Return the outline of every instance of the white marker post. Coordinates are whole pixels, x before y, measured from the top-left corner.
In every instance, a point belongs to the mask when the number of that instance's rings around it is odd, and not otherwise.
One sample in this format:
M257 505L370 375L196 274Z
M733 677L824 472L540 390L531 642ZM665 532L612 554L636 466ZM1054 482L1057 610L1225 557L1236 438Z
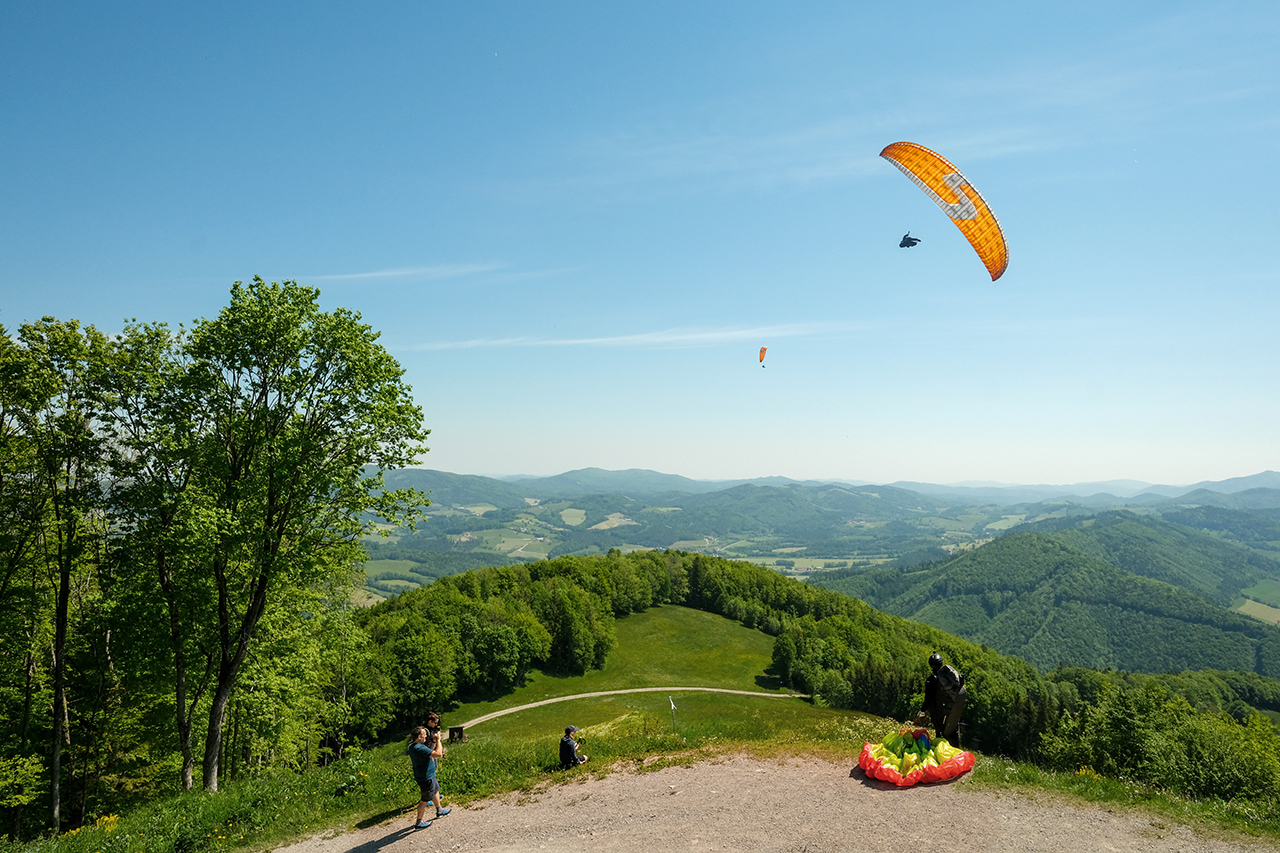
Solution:
M671 696L669 696L669 701L671 705L672 718L673 730L673 735L676 731L675 714L676 707L673 700Z

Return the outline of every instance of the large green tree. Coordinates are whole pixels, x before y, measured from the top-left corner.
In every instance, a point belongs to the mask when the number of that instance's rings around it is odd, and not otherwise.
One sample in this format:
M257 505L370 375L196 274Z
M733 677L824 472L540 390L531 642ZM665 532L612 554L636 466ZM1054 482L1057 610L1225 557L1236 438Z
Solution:
M373 527L372 516L408 524L426 503L420 492L383 490L381 470L415 464L428 433L398 364L377 342L378 334L349 310L320 311L317 290L289 282L268 284L257 277L249 284L235 283L230 304L215 319L195 324L188 347L192 380L187 390L206 405L211 420L197 447L196 480L219 516L210 562L217 595L217 663L203 763L204 787L217 790L221 742L228 703L257 626L268 607L285 605L293 589L318 585L337 567L352 568L362 555L357 538ZM369 466L380 473L365 477Z
M215 588L211 572L213 537L219 518L212 500L192 481L198 467L200 438L209 430L210 410L191 391L192 362L186 351L186 331L175 333L164 323L131 323L114 343L107 385L111 404L102 419L111 436L112 468L115 473L111 510L120 529L129 532L119 548L121 611L130 615L121 625L127 632L141 625L164 625L168 646L146 636L132 637L142 647L138 667L149 675L149 683L169 681L177 742L182 757L181 784L187 791L193 787L197 730L196 714L214 676L217 653L208 627L217 620Z
M90 564L104 560L105 526L102 501L103 465L102 436L96 426L107 339L94 328L46 317L21 326L16 340L6 339L1 360L6 387L3 402L3 499L7 530L3 542L5 573L2 590L7 593L20 565L30 566L30 583L25 586L27 662L19 752L27 748L40 658L47 655L52 704L48 760L51 824L56 831L62 825L63 748L71 743L68 664L73 597L82 602L96 598Z
M419 491L383 489L381 470L414 464L428 434L397 362L377 343L378 334L349 310L321 311L318 291L292 282L270 283L257 279L233 285L230 304L214 319L197 321L189 332L176 335L159 326L134 326L122 338L119 362L122 376L113 423L123 451L119 461L127 475L118 500L138 537L136 554L149 565L167 606L178 724L189 782L194 709L209 696L201 778L206 789L217 790L226 719L238 678L264 616L277 609L301 618L297 604L361 561L360 538L378 518L409 525L427 503Z

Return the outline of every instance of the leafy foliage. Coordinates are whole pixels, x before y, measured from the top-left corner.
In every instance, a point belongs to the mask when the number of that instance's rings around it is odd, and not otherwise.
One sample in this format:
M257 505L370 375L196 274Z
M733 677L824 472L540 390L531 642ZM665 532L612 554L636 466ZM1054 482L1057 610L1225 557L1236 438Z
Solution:
M320 312L317 290L255 281L233 286L230 307L175 334L162 324L131 323L115 338L52 317L24 326L0 345L0 509L8 529L0 543L0 597L6 634L21 637L19 653L0 662L0 759L24 780L38 758L48 825L54 830L150 796L163 785L191 786L195 754L203 746L203 785L215 790L224 765L234 772L269 763L298 767L319 759L326 739L341 747L350 732L375 730L386 717L374 704L358 722L346 688L359 686L361 642L338 638L370 514L410 524L422 499L417 493L389 490L364 468L411 464L427 434L395 362L376 343L377 335L349 311ZM5 793L15 836L41 826L22 782L21 793Z

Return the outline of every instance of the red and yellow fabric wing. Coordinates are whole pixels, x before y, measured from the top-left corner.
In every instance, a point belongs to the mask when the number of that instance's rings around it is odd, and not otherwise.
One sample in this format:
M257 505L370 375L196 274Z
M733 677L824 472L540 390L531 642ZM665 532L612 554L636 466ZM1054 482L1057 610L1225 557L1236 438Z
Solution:
M888 736L879 744L865 742L858 764L868 776L903 787L925 782L946 781L972 769L976 760L973 754L953 746L944 739L932 744L925 731L906 728Z

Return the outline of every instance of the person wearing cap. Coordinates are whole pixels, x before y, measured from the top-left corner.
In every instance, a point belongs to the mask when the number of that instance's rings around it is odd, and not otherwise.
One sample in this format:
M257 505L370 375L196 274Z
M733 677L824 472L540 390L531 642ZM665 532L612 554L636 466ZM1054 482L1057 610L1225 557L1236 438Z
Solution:
M560 743L560 763L562 769L568 769L586 762L588 757L578 753L578 741L573 738L579 728L572 725L566 727L565 734Z
M935 652L928 659L932 673L926 680L923 706L914 720L920 726L926 718L933 723L937 740L945 738L952 745L958 746L958 734L960 718L967 700L964 676L951 666L944 664L941 655Z
M428 713L426 726L428 733L428 743L434 742L441 754L433 759L437 766L440 759L445 751L441 735L441 719L438 713L433 711ZM434 806L436 818L448 815L452 809L443 807L442 800L443 796L439 786L437 778L432 797L427 806Z
M414 777L420 787L420 797L414 829L424 829L431 826L432 820L426 819L427 807L438 801L437 761L443 754L438 733L433 736L426 727L420 726L413 729L407 748L411 760Z

